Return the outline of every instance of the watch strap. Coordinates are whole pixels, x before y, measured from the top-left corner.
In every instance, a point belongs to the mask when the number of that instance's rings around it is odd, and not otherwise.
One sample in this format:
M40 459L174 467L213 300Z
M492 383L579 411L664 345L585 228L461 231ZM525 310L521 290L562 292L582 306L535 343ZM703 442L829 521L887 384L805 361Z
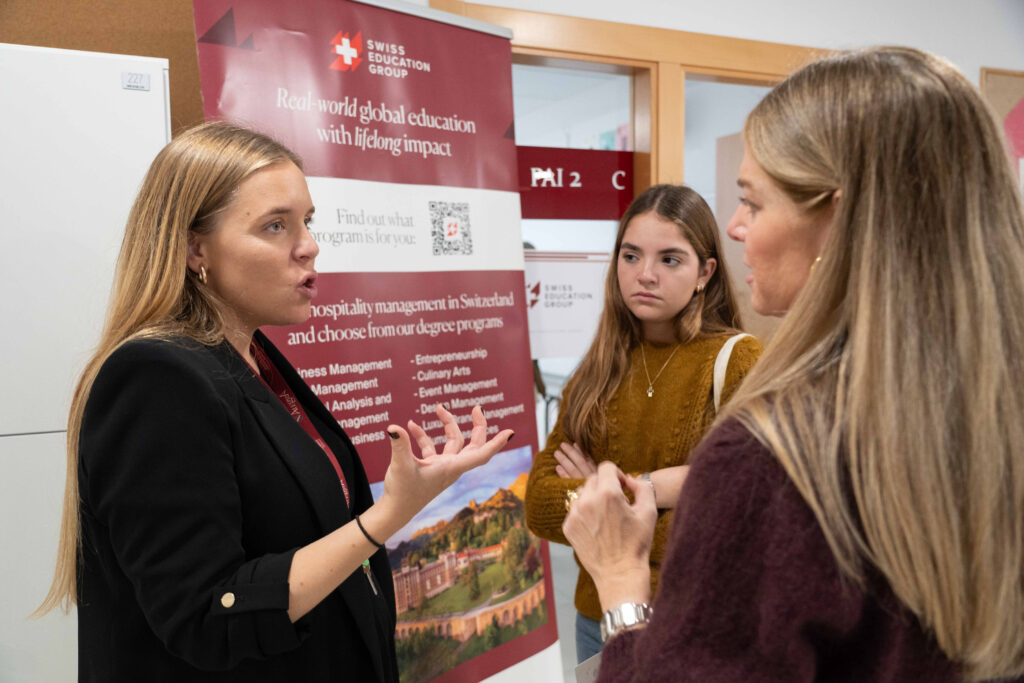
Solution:
M631 630L641 624L647 624L650 620L653 613L651 606L645 603L624 603L605 612L600 623L601 638L603 643L613 636L622 631Z

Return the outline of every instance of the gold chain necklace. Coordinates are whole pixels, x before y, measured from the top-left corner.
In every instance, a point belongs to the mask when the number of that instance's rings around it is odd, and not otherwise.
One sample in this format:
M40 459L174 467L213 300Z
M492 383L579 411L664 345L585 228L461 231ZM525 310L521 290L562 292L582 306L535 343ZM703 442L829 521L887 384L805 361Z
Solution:
M653 379L651 379L647 366L643 341L641 344L641 351L643 366L648 382L647 397L652 398L654 394L653 385L665 369L679 348L679 345L674 349Z

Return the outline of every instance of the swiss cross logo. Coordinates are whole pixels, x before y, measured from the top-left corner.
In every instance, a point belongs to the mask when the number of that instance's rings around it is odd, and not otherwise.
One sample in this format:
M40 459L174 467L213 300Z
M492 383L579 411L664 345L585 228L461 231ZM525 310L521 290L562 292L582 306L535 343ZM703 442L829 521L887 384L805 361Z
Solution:
M363 50L361 32L357 33L353 39L349 33L339 31L330 43L333 47L333 53L337 55L335 61L330 65L331 69L342 71L354 70L363 61L361 57Z

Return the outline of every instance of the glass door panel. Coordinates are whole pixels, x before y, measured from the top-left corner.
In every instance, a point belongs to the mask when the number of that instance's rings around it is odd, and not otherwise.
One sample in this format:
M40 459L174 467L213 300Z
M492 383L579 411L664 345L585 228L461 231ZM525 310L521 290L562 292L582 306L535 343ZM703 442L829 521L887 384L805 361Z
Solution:
M637 121L649 122L648 112L635 109L647 105L634 96L636 73L641 70L632 67L518 54L513 57L513 86L516 144L520 149L520 175L531 184L523 190L549 192L560 204L559 216L573 215L573 203L580 206L579 215L587 214L582 191L623 195L627 174L606 167L608 156L573 153L558 154L557 150L595 150L607 152L633 152L635 139L650 139L649 130L636 131ZM536 385L541 398L538 402L538 431L543 442L554 422L562 388L591 341L603 301L603 282L621 211L617 205L600 218L533 218L524 197L523 239L527 262L526 273ZM549 160L524 168L524 158ZM632 197L632 173L629 174L626 202Z
M745 281L748 270L743 263L743 245L729 239L724 230L738 204L739 191L736 185L736 179L743 152L742 128L747 115L771 88L766 86L721 82L697 75L688 75L685 82L685 135L684 162L686 183L703 196L715 214L723 246L723 258L727 262L745 329L765 343L777 327L777 319L758 315L750 307L749 288Z

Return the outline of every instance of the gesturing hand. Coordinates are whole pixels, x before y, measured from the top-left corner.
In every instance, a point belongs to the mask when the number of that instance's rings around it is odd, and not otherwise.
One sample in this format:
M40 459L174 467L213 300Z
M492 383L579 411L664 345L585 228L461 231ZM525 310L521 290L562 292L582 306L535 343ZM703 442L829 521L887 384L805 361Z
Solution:
M583 452L578 443L571 444L563 442L553 455L557 462L556 472L560 478L571 478L584 479L596 473L597 468L592 458L587 454Z
M381 502L390 505L397 515L407 521L442 491L453 483L465 472L486 463L507 444L513 435L512 430L504 429L487 441L487 423L481 408L477 406L472 409L472 428L468 444L454 416L439 404L435 410L444 428L446 441L442 451L438 453L432 440L420 426L412 421L408 421L408 431L395 425L389 425L387 431L391 439L392 451L391 462L385 475ZM422 454L417 458L413 453L411 440L415 440Z
M595 476L589 477L577 491L578 495L563 523L563 532L573 547L578 559L594 580L604 610L624 602L645 602L649 597L649 556L657 513L653 493L646 482L626 476L612 462L601 462ZM629 502L622 488L632 491L634 503Z

